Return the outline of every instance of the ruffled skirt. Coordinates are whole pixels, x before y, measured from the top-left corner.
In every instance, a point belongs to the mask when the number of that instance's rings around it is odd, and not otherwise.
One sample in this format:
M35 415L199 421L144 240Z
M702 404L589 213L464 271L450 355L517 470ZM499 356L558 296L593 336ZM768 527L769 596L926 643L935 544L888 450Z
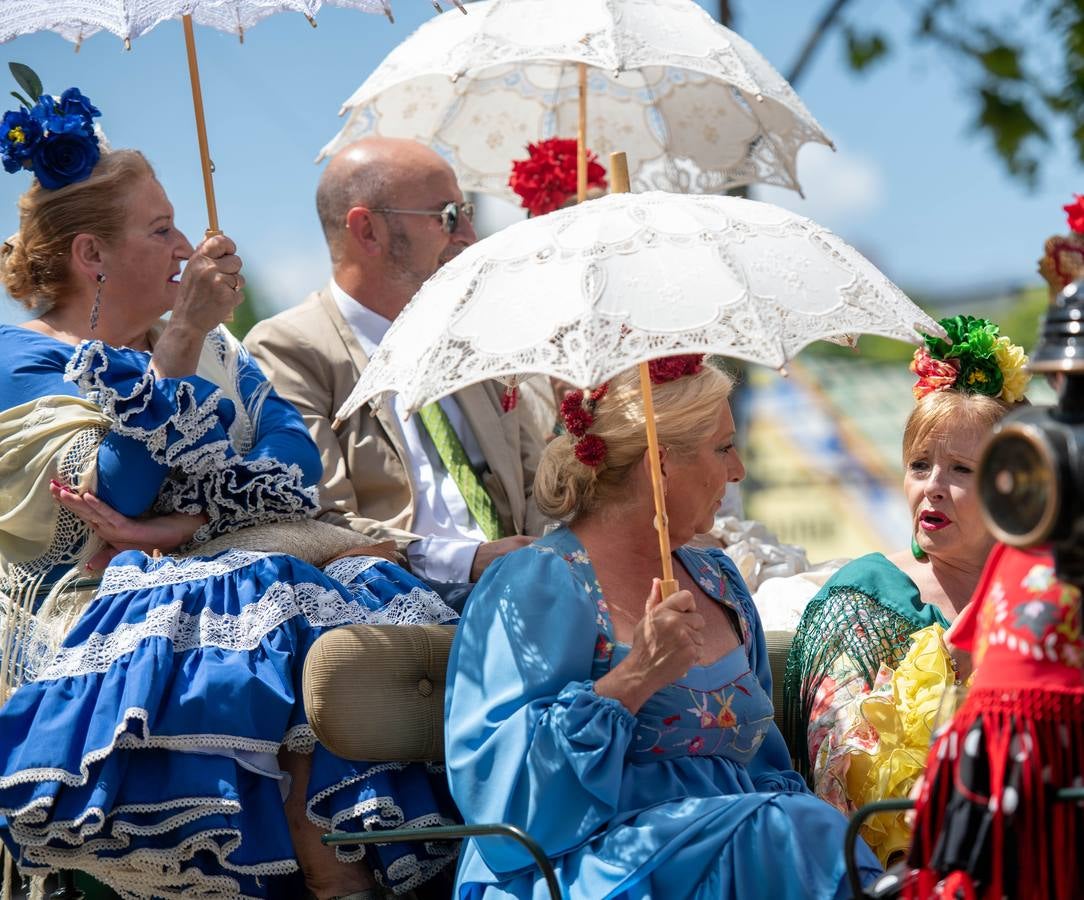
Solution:
M280 748L313 753L306 813L317 826L342 830L451 823L457 818L441 772L419 765L350 763L316 745L301 702L302 661L314 641L326 630L351 623L452 623L456 614L411 574L384 560L358 557L337 561L322 571L288 555L232 550L204 559L151 558L135 551L119 555L105 573L100 591L38 679L19 688L0 712L0 834L25 873L62 868L88 872L126 896L263 897L269 877L297 870L283 807L287 779L276 763ZM454 858L446 848L394 843L370 852L367 859L380 878L398 891L411 890ZM346 848L345 858L361 858L362 848Z

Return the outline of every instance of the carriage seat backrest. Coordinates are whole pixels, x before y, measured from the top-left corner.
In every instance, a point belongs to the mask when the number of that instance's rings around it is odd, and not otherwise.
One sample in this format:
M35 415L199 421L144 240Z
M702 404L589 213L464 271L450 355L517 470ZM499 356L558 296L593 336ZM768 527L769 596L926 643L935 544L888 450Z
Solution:
M354 625L335 629L319 637L306 658L303 680L303 696L308 720L318 740L333 753L349 760L399 762L444 760L443 712L447 662L455 629L449 625ZM782 683L792 632L769 632L766 636L773 679L773 696L778 724L782 719Z

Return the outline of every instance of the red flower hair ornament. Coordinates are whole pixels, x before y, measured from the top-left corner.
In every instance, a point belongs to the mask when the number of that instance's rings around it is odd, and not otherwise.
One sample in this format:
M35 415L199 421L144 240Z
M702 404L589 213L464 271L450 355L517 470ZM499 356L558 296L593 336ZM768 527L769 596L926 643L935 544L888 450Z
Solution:
M648 364L650 379L653 384L663 384L688 375L695 375L703 369L704 354L682 354L652 360Z
M514 161L508 185L522 200L521 205L535 217L556 210L577 193L577 141L572 139L551 138L537 143L528 144L528 159ZM605 189L607 185L604 169L593 152L587 151L587 187Z
M938 390L948 389L955 385L960 371L960 361L955 359L934 359L925 347L914 350L913 358L909 369L919 377L912 389L916 400L920 399L928 394Z
M595 389L587 391L574 390L566 394L561 404L560 414L566 430L574 440L573 450L576 457L583 464L593 468L599 467L606 455L606 443L600 436L586 433L594 423L596 418L594 413L596 405L608 392L608 383L604 383Z
M1074 194L1074 202L1063 207L1067 215L1070 230L1077 233L1084 233L1084 195Z
M605 458L607 451L607 446L605 442L600 436L593 434L586 434L575 443L574 450L575 456L581 463L592 468L597 468Z
M1039 272L1049 284L1051 299L1066 286L1084 273L1084 195L1074 194L1074 202L1063 207L1067 217L1070 234L1053 236L1045 240L1044 255L1039 262Z
M595 411L597 405L608 392L609 383L604 383L595 389L586 391L574 390L566 394L561 404L560 414L566 430L574 440L573 450L577 460L589 467L596 468L604 461L607 449L604 439L596 434L590 434L589 430L596 420ZM667 383L688 375L695 375L703 369L704 354L683 354L653 360L648 363L651 382L655 384Z

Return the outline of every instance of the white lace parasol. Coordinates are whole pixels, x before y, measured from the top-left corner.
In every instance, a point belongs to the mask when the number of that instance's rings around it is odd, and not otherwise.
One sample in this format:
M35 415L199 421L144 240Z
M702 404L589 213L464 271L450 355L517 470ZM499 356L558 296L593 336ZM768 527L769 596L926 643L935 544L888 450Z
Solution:
M194 23L243 36L245 31L267 16L284 11L298 12L312 19L323 4L323 0L5 0L3 14L0 18L0 43L22 35L49 29L74 42L81 42L103 29L125 40L135 40L163 21L190 14ZM328 0L333 5L351 7L365 12L389 14L391 0Z
M779 367L812 341L847 334L876 334L918 344L919 330L943 336L943 330L858 252L828 230L803 217L770 204L732 197L653 192L612 195L516 224L468 248L429 279L388 331L338 415L342 419L370 400L397 391L410 411L481 380L544 372L583 387L596 385L640 362L675 353L709 352Z
M213 166L207 140L193 29L194 23L236 34L242 41L245 30L269 15L282 11L301 12L315 25L313 17L324 0L5 0L0 18L0 43L40 31L52 31L77 44L104 29L122 38L127 46L161 22L171 19L181 19L183 23L208 215L208 236L219 232L217 209L213 187ZM384 13L391 19L390 0L328 0L334 5L350 7L373 13Z
M342 107L348 122L318 157L328 156L355 139L371 135L411 138L433 146L453 164L462 188L515 199L507 185L512 160L525 156L526 143L550 137L577 136L579 63L587 65L587 144L603 158L613 149L627 152L633 189L712 193L755 181L797 189L796 154L806 141L832 145L791 87L747 41L716 22L692 0L490 0L471 4L467 17L449 12L428 22L397 47Z

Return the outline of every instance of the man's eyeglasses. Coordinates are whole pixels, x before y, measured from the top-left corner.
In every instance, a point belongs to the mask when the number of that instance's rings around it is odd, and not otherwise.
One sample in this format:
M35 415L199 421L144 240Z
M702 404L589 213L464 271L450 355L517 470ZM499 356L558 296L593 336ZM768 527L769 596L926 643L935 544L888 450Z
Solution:
M459 203L449 202L442 208L438 210L426 210L391 208L378 208L368 210L373 213L410 214L432 216L440 219L442 230L449 235L456 233L462 218L469 222L473 221L474 211L474 204L470 202Z

